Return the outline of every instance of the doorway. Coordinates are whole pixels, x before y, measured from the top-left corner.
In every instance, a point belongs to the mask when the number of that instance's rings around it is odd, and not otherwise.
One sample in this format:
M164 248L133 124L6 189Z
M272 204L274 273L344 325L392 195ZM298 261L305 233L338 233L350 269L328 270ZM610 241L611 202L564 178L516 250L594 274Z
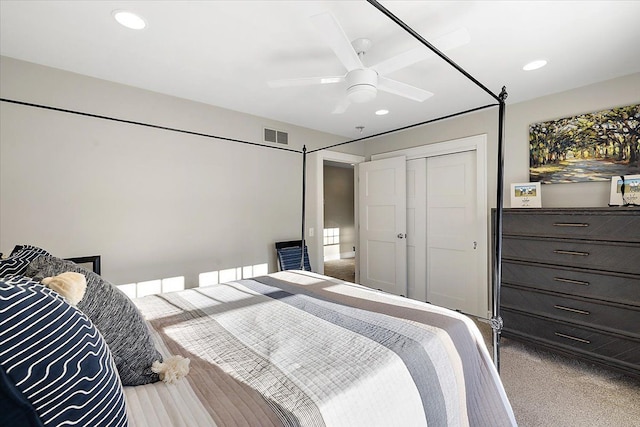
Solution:
M306 237L309 243L310 257L313 271L324 275L324 242L323 235L320 231L324 229L324 164L325 161L347 164L354 167L365 160L365 156L344 153L328 150L321 150L312 154L308 165L309 171L310 183L309 181L310 193L309 201L312 207L308 214L308 227L305 231ZM359 251L356 244L354 264L355 264L355 282L358 283L359 277ZM354 211L358 212L357 186L356 185L354 199ZM358 230L358 222L356 217L355 229Z
M326 160L323 163L323 208L324 218L322 239L323 248L324 274L328 276L355 283L356 260L355 256L357 237L355 215L355 192L354 165L349 163Z

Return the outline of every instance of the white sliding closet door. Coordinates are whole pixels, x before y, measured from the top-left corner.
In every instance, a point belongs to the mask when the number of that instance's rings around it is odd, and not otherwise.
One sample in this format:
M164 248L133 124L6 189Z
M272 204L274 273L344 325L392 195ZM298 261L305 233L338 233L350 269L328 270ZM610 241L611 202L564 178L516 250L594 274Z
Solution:
M406 161L407 171L407 265L408 297L421 301L427 301L426 266L426 229L427 225L426 216L426 172L427 158L419 158Z
M427 158L427 300L431 303L482 317L487 315L479 302L483 300L480 294L482 288L478 286L480 278L477 253L478 231L476 177L476 151L466 151L457 153Z
M484 318L489 318L489 282L487 176L487 135L477 135L463 138L374 155L372 159L376 161L402 156L406 157L407 201L407 245L408 258L404 263L398 262L396 269L406 268L408 280L407 296Z

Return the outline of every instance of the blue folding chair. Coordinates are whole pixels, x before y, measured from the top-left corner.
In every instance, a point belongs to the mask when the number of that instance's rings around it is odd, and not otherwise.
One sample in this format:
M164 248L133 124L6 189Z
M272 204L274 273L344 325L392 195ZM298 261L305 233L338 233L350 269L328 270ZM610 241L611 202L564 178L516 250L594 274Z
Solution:
M307 245L304 246L304 259L302 256L302 240L293 240L295 241L276 242L275 246L277 254L279 269L282 270L299 270L312 271L311 268L309 259Z

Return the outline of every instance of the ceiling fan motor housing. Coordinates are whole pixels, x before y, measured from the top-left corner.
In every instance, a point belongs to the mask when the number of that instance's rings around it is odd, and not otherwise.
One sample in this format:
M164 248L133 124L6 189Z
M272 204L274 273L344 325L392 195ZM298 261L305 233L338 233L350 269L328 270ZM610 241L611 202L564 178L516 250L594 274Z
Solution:
M377 93L378 75L373 69L356 69L351 71L346 75L347 89L347 96L350 101L356 103L362 103L370 101L376 97Z

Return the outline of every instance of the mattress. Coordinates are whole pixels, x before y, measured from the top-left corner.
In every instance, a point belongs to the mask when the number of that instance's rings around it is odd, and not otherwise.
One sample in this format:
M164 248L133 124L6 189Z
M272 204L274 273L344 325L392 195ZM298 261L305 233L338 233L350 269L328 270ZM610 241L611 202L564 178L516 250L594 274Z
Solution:
M175 384L156 383L125 388L130 424L134 426L385 426L394 425L503 426L516 425L511 407L481 335L473 321L461 314L435 306L304 271L284 271L260 277L165 294L152 295L134 300L155 336L159 350L165 354L179 354L190 359L190 374Z

